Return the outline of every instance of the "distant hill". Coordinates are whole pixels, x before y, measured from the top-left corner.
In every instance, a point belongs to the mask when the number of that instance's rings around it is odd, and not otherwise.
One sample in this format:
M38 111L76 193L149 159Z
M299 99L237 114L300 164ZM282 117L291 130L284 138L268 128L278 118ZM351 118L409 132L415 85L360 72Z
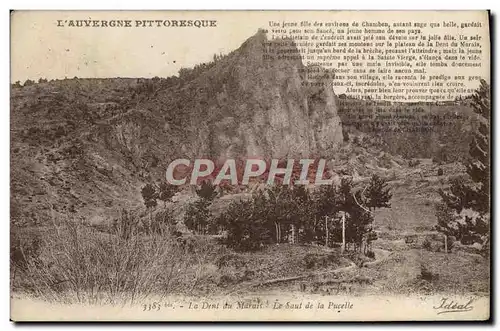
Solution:
M242 44L240 48L225 56L215 57L213 62L199 65L191 69L182 69L176 77L145 79L114 78L106 79L66 79L13 88L11 94L11 218L16 221L45 222L59 215L68 215L98 222L104 220L122 206L136 207L142 204L140 190L144 183L161 180L170 161L180 157L191 159L198 157L218 158L254 156L267 157L307 157L330 154L342 143L342 132L336 99L328 75L307 76L308 69L321 72L322 68L305 68L299 59L264 59L264 53L277 46L278 41L268 41L264 33L260 32Z

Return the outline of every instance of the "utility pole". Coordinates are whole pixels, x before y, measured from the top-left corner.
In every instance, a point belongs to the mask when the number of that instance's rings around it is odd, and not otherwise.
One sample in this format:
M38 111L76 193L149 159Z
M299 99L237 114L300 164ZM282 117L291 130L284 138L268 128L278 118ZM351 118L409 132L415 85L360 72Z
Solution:
M325 216L325 231L326 235L325 240L325 247L328 247L329 236L328 227L328 216Z
M342 218L342 240L341 253L344 253L345 249L345 243L346 245L345 236L345 212L341 212Z
M328 247L328 216L325 216L325 247Z
M447 240L447 236L445 233L444 237L445 249L445 253L448 253L448 245Z

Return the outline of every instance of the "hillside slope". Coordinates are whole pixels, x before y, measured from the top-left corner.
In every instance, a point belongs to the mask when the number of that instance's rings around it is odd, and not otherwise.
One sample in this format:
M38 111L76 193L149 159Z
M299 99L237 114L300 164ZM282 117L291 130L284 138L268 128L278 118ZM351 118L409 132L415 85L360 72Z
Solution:
M264 54L287 42L292 50L296 46L290 41L268 41L264 33L258 32L238 49L216 61L181 71L179 77L144 79L70 79L40 83L11 90L11 219L20 222L44 222L58 215L69 215L97 221L104 220L118 208L124 206L136 206L141 204L140 188L144 183L161 179L169 162L180 157L192 159L198 157L220 158L253 156L266 157L290 157L327 155L336 149L342 140L342 131L336 98L331 87L331 80L321 68L305 68L300 60L280 59L264 59ZM312 70L321 73L310 79L306 73Z

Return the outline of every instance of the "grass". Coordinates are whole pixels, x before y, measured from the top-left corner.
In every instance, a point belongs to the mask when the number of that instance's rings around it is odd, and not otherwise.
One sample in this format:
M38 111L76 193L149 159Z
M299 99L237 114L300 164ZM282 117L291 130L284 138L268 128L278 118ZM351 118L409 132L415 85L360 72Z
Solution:
M14 250L16 259L12 265L12 287L14 291L20 291L29 296L38 297L48 301L71 303L132 303L138 300L143 300L153 295L162 297L177 292L191 293L196 291L206 273L207 264L217 253L217 248L207 240L198 240L195 245L182 243L160 233L148 235L133 232L127 239L122 236L119 228L113 229L108 233L74 222L66 222L61 225L55 225L40 236L38 254L28 254L33 251L21 246Z

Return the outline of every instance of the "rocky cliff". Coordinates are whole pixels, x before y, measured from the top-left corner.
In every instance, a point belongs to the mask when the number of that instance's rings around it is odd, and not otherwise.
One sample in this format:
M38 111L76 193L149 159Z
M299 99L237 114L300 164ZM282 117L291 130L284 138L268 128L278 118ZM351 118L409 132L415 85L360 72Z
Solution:
M258 33L243 44L239 49L217 62L215 66L201 74L175 93L177 98L190 101L179 112L183 117L186 112L191 116L188 121L193 124L194 134L186 137L186 141L180 143L181 153L189 157L209 156L214 158L243 156L247 155L263 157L290 157L318 155L336 146L342 139L340 120L338 116L336 99L331 86L331 79L318 73L322 69L316 68L305 68L300 60L275 59L265 59L264 54L275 54L282 46L282 41L268 42L264 33ZM166 90L158 97L167 99L171 97L171 91ZM309 78L313 73L321 78Z

